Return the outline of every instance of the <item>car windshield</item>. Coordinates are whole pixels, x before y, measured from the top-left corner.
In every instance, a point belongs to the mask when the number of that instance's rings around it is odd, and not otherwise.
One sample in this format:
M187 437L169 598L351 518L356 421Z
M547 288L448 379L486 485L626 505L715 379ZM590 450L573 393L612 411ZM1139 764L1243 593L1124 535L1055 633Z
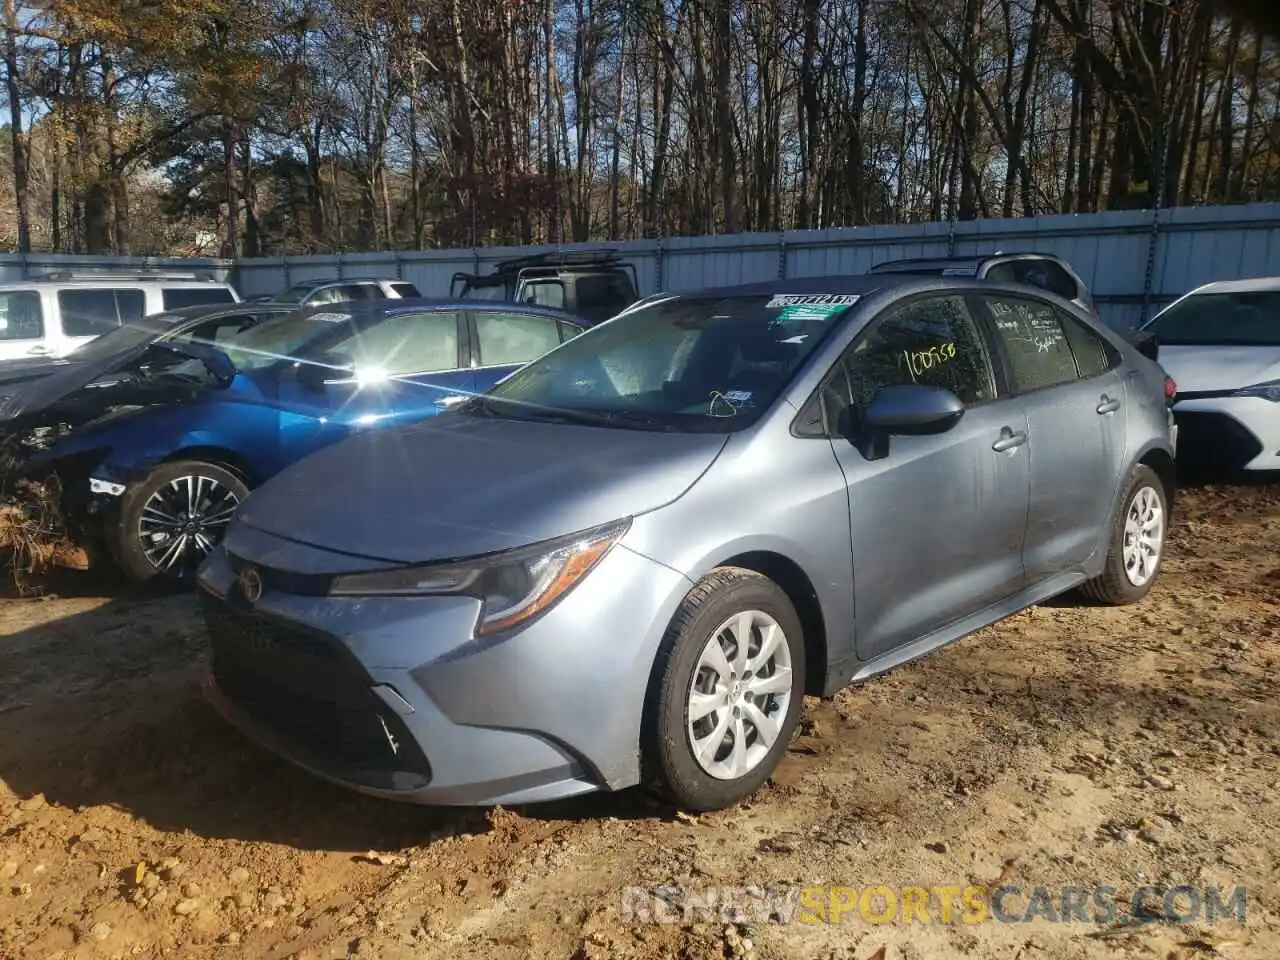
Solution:
M351 319L351 313L302 311L281 316L250 327L219 346L230 358L238 370L244 371L262 368L281 361L291 361L299 357L308 345L329 335L336 324L347 325Z
M1166 345L1280 346L1280 290L1192 294L1176 302L1154 317L1145 329L1155 334L1160 343Z
M294 285L268 298L268 302L299 304L309 295L314 288L314 284L303 283Z
M147 316L111 330L85 343L68 354L68 358L76 361L95 362L124 352L152 341L183 317L179 314L161 313Z
M670 298L629 310L567 342L502 381L462 409L471 415L587 423L635 429L728 432L753 424L777 398L804 361L838 323L857 299L857 295L775 296L761 295L724 298Z

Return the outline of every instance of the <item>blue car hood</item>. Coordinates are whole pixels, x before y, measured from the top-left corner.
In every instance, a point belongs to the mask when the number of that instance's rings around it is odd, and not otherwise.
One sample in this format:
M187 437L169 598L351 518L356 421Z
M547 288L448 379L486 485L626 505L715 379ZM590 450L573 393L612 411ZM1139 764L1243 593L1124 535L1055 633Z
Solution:
M305 458L254 491L239 508L235 523L319 548L392 563L413 563L457 558L513 548L652 510L678 498L705 472L725 445L726 435L671 433L482 418L449 412L423 424L356 435Z

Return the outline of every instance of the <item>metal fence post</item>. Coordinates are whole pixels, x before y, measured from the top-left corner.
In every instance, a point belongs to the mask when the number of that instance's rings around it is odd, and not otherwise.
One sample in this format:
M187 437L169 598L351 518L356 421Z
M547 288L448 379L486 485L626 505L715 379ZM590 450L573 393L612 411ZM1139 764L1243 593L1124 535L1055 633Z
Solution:
M787 266L788 254L786 240L786 229L779 232L778 255L778 277L781 281L787 278Z

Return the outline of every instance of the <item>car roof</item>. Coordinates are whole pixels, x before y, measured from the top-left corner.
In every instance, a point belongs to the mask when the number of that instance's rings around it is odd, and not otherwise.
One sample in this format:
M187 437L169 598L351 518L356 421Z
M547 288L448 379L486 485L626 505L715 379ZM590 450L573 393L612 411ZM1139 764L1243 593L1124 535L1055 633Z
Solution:
M897 276L889 275L842 275L783 279L709 288L685 292L673 292L666 295L686 299L713 299L738 296L793 295L851 294L866 295L876 290L920 282L920 278L912 275Z
M1066 260L1054 254L1030 251L1002 251L997 253L967 256L910 258L888 260L875 264L871 269L875 271L910 272L914 270L924 272L958 269L977 271L985 264L1021 260L1039 260L1050 261L1066 266Z
M379 314L388 316L422 310L441 310L470 311L492 309L507 313L519 313L567 321L579 326L586 326L584 319L564 310L533 304L528 304L504 300L484 300L480 299L458 300L443 298L398 298L372 301L343 301L302 308L309 315L324 313Z
M181 320L240 314L248 312L273 312L282 313L298 309L296 304L257 302L244 301L224 302L200 304L160 311L150 316L165 316Z
M1271 292L1280 291L1280 277L1262 277L1245 279L1214 281L1191 290L1189 295L1221 293Z

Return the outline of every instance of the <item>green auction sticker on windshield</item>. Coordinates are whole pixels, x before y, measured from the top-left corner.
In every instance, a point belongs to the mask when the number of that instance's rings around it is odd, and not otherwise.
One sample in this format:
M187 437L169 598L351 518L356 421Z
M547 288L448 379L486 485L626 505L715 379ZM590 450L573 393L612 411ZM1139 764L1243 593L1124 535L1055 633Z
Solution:
M831 312L851 306L860 299L860 295L852 294L775 294L766 305L766 309L778 309L799 306L813 307L828 306L834 308Z
M821 320L848 308L846 305L798 305L783 307L774 321L776 325L813 320Z

